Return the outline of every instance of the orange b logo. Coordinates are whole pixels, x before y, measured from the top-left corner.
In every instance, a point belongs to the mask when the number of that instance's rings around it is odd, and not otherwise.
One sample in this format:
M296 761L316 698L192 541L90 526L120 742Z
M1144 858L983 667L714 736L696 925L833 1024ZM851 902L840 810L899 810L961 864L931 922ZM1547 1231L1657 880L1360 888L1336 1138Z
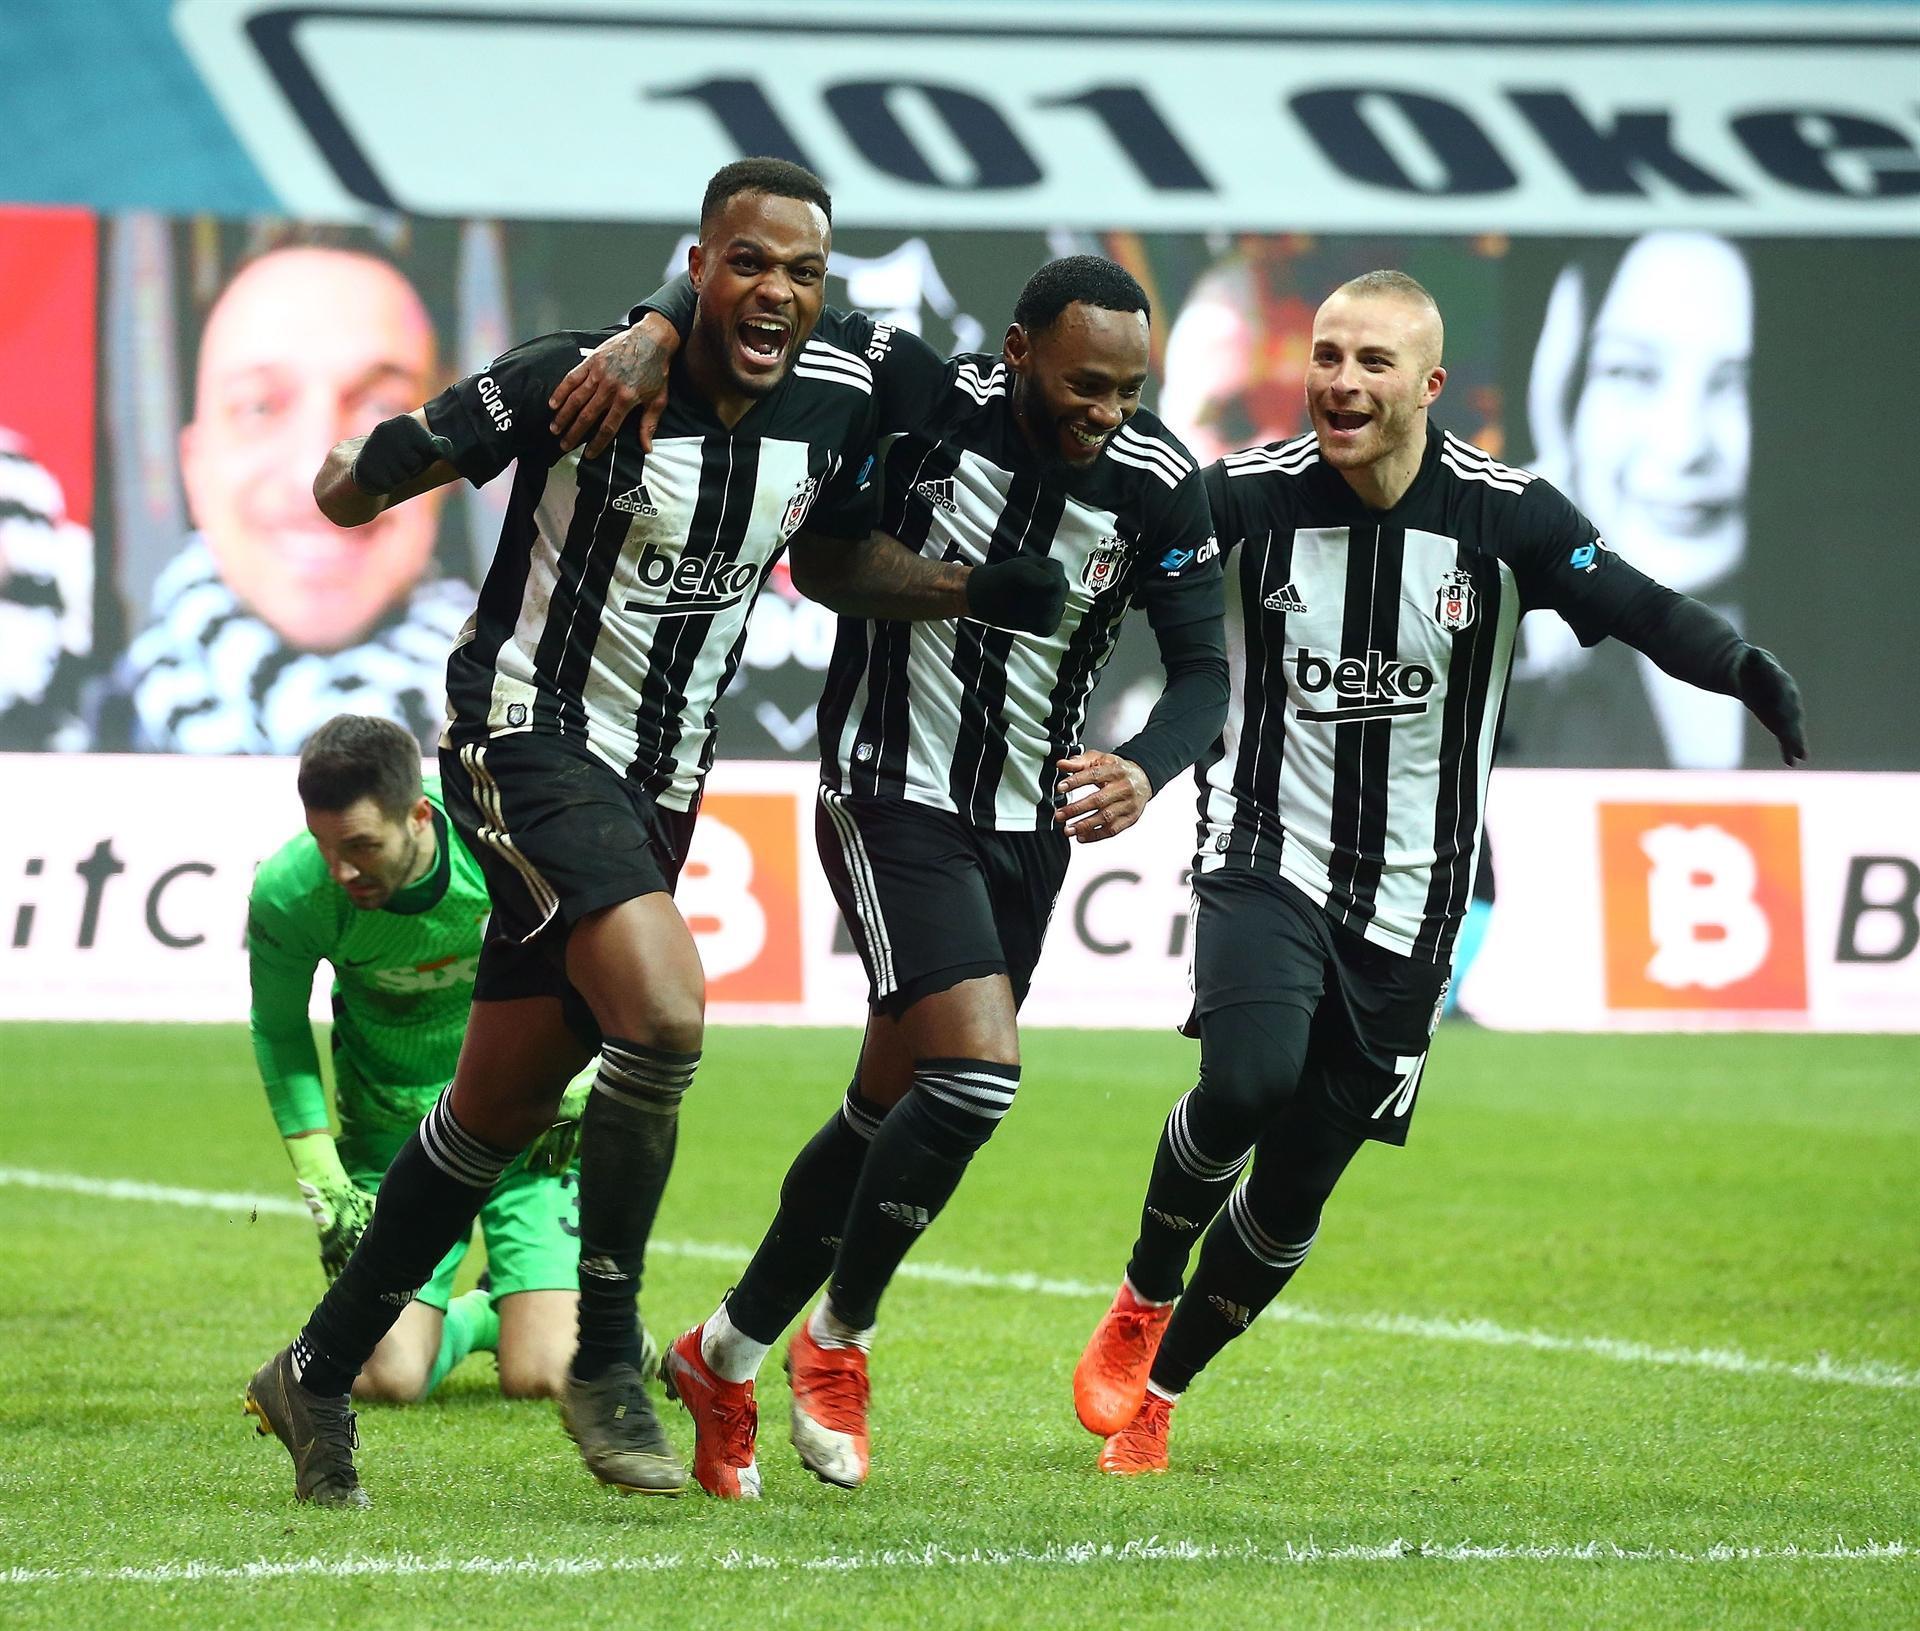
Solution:
M1804 1011L1807 1004L1798 809L1792 805L1601 804L1599 808L1607 1005L1622 1010Z
M803 998L797 801L792 792L711 792L702 802L691 850L676 890L676 901L696 940L707 977L708 996L713 1001L796 1002Z

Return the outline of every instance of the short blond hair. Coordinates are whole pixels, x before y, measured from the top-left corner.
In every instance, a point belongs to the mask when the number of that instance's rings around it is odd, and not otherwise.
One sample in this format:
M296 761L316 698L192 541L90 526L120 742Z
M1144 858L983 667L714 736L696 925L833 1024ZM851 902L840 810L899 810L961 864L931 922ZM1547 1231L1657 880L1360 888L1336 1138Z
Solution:
M1386 296L1398 298L1432 313L1436 340L1427 366L1438 366L1444 349L1444 324L1436 301L1424 285L1407 273L1393 269L1376 269L1350 279L1338 287L1333 293L1358 298Z

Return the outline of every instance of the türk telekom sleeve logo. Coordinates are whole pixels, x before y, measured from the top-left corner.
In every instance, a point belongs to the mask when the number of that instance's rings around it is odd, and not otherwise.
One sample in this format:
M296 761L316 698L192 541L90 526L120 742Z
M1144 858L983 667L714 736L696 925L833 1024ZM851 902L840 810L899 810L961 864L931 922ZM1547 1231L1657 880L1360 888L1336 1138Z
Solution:
M1807 1008L1799 813L1794 805L1600 804L1599 812L1608 1007L1618 1010L1677 1009L1790 1012Z
M784 792L712 792L704 799L689 856L676 890L676 902L694 934L706 975L708 996L714 1001L787 1002L802 999L798 817L796 795Z

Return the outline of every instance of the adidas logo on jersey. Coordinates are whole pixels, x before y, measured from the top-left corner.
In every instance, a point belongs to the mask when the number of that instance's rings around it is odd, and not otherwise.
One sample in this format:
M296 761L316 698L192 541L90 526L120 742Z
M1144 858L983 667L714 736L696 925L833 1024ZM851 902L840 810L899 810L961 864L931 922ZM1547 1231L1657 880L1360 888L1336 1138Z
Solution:
M1281 588L1267 595L1262 604L1266 609L1291 614L1306 614L1308 607L1295 585L1290 581Z
M612 508L620 512L647 517L658 517L659 511L651 499L643 482L612 500Z
M957 513L958 508L954 495L954 483L951 477L923 481L915 485L913 491L933 505L949 513Z

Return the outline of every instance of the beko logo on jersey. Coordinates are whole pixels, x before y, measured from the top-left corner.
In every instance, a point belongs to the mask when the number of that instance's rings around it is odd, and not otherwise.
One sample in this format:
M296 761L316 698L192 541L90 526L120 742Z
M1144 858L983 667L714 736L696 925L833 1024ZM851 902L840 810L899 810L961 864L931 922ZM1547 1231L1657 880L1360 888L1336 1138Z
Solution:
M664 617L714 612L737 604L753 591L759 572L755 564L735 562L716 555L675 557L650 544L634 569L639 587L660 593L660 600L632 598L625 601L625 609Z
M477 390L482 403L497 429L503 433L512 430L513 420L500 387L491 375L482 375L477 382Z
M1436 680L1435 671L1418 662L1402 662L1370 648L1363 656L1324 657L1303 647L1295 650L1292 680L1297 691L1313 699L1331 690L1340 703L1330 708L1296 707L1296 716L1300 721L1344 723L1424 714Z

